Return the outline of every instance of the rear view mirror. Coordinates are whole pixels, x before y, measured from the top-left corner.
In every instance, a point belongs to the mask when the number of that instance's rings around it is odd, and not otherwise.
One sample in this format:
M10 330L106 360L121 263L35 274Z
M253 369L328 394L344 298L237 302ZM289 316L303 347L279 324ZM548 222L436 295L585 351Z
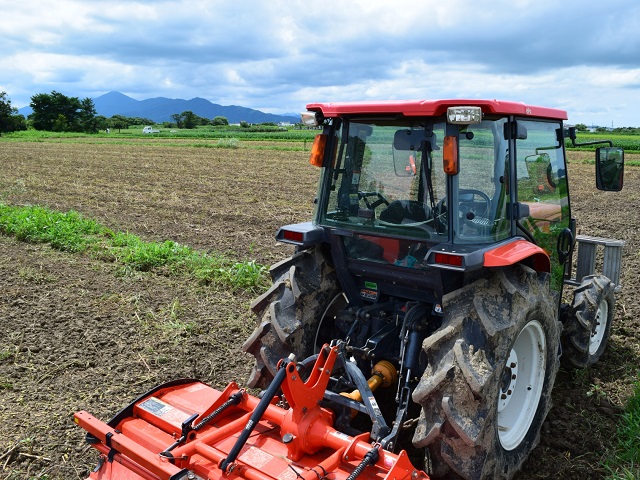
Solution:
M394 168L396 176L415 176L417 173L416 161L420 160L422 153L422 143L425 139L425 134L424 130L416 130L404 129L395 131L393 143L393 152Z
M421 150L421 144L425 139L425 130L417 130L403 129L395 132L393 146L394 150L409 151Z
M398 176L416 176L418 171L420 163L424 155L429 155L424 151L425 143L428 142L427 150L437 150L436 139L435 134L431 133L431 135L427 137L423 129L417 130L403 129L395 132L393 143L393 155L395 174Z
M609 147L596 149L596 185L599 190L608 191L620 191L623 186L624 152L622 148Z
M509 123L504 123L504 136L505 140L510 137L514 138L518 140L527 140L528 134L526 127L522 123L518 122L513 122Z

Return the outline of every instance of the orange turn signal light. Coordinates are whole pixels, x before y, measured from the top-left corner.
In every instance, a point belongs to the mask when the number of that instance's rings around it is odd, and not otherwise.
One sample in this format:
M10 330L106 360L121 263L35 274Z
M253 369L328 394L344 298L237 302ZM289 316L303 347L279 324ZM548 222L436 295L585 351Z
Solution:
M324 154L327 141L327 134L317 134L315 137L314 142L311 149L310 164L314 166L321 167L323 166Z
M457 175L459 172L458 149L457 136L447 136L444 138L443 151L443 166L444 172L448 175Z

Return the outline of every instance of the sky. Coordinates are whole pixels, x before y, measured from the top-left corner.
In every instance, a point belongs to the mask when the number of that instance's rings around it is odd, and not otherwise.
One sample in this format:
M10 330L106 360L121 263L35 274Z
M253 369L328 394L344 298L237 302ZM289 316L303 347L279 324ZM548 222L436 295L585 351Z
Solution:
M118 91L138 100L155 97L184 98L202 97L220 105L238 105L277 114L303 112L307 103L333 101L468 98L509 100L567 110L570 123L619 127L640 125L640 4L639 0L410 0L233 0L111 1L95 0L0 0L0 92L5 90L14 107L28 106L32 95L57 91L69 96L95 98L110 91Z

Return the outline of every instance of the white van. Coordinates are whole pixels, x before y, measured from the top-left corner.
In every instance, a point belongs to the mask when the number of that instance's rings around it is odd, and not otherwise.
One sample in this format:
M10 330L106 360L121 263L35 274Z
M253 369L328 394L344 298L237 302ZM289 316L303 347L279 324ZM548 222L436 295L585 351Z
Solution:
M159 133L159 130L155 129L154 129L150 126L145 126L143 129L143 133L146 134Z

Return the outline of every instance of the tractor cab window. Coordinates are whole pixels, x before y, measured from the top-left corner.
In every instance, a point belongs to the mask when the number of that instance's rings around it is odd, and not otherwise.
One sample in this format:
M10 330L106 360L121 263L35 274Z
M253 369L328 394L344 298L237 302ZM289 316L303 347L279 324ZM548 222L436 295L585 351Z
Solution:
M510 223L507 217L509 199L505 173L508 162L508 143L504 136L504 126L507 119L502 118L494 120L484 120L480 123L461 127L458 135L460 171L456 179L457 187L454 191L456 202L456 213L453 218L454 238L455 243L491 243L508 237L510 233Z
M552 282L559 285L562 281L562 266L558 264L557 250L556 246L559 233L570 225L570 218L564 150L562 144L561 125L558 123L527 120L518 120L519 126L526 129L527 134L525 139L518 139L516 144L517 154L517 198L525 214L518 222L518 229L525 235L530 237L549 254L555 269Z
M422 263L412 261L432 245L452 240L456 243L485 244L501 240L510 236L509 201L506 169L509 163L508 142L504 137L506 118L485 119L479 124L459 126L459 174L448 178L443 169L443 142L446 135L451 135L451 126L439 119L413 119L403 120L382 118L368 121L342 119L334 161L325 172L325 190L320 192L317 219L319 224L345 232L345 249L350 257L418 268ZM452 188L451 195L447 194L448 182Z
M319 206L318 220L323 225L347 230L354 233L344 237L345 249L351 258L381 262L417 268L421 265L408 257L426 245L446 241L448 233L445 203L446 199L446 176L443 171L441 151L445 124L418 120L376 119L368 121L343 121L336 157L331 168L327 173L330 185L328 195L324 196L324 204Z
M417 120L407 121L381 119L373 121L343 121L339 144L334 163L329 172L330 189L319 211L319 220L321 224L338 229L343 228L356 233L345 241L348 253L358 258L401 264L413 245L421 245L425 242L433 244L446 240L448 230L444 205L446 197L446 177L443 171L441 151L445 125ZM402 249L383 240L376 240L380 237L402 238Z

